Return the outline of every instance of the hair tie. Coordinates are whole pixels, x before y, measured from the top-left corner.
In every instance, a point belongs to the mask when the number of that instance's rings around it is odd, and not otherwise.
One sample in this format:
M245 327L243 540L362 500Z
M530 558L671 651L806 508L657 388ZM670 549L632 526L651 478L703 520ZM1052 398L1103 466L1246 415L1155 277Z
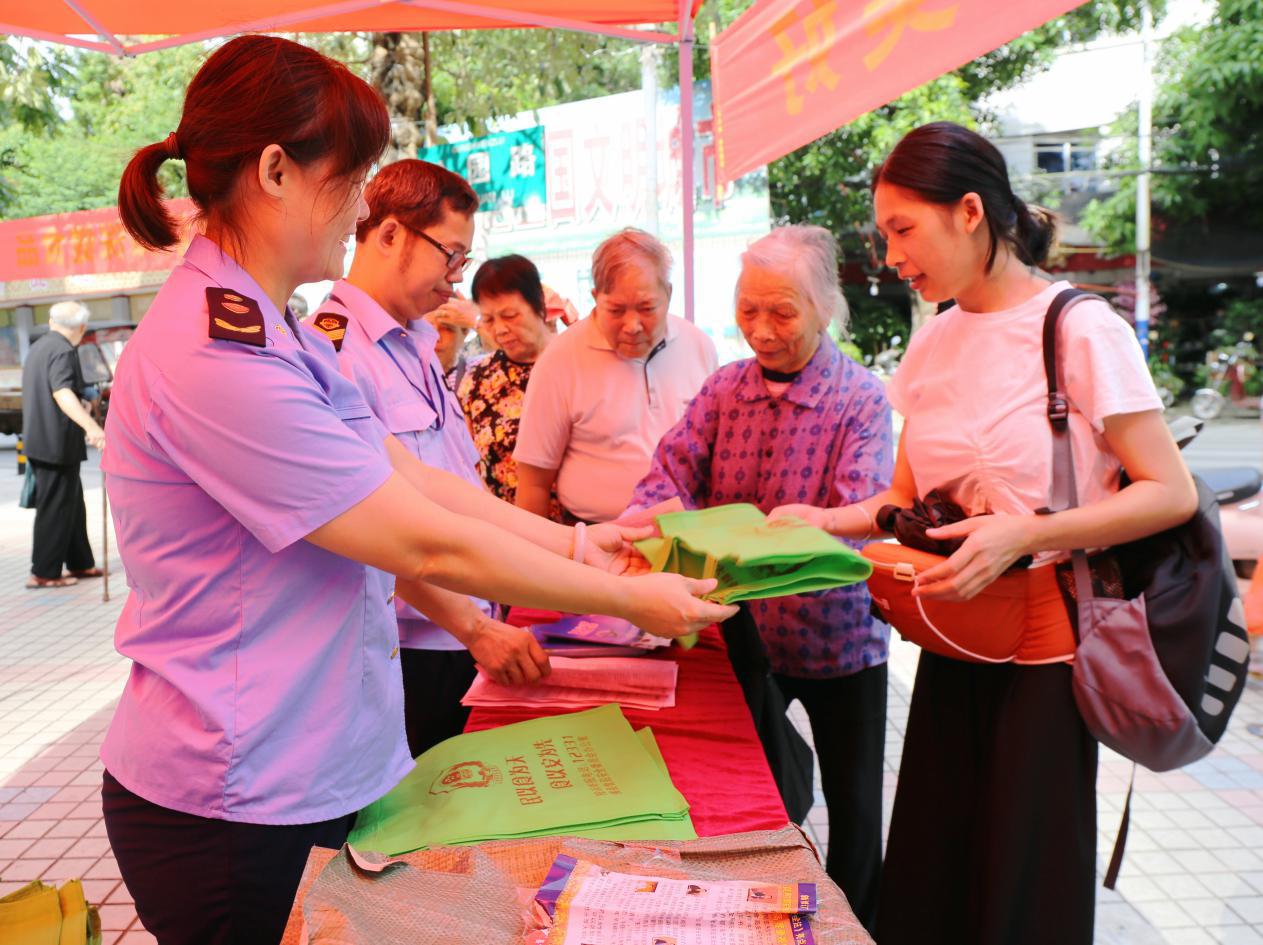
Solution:
M1007 216L1006 223L1009 227L1013 227L1017 226L1020 220L1022 209L1024 205L1021 199L1016 194L1012 194L1010 199L1009 208L1009 212Z
M164 147L167 155L170 159L177 160L182 159L178 139L176 134L173 130L167 137L164 142Z

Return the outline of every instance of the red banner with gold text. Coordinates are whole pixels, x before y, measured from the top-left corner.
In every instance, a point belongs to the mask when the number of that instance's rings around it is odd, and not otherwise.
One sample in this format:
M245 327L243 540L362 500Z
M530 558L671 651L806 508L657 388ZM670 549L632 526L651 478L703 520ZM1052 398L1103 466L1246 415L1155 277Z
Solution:
M0 282L40 279L48 279L76 275L142 271L159 271L171 269L178 263L183 246L168 252L150 252L138 245L123 227L115 207L19 219L0 223ZM195 208L189 199L171 200L168 205L176 218L186 220L192 216Z
M1082 4L1081 0L776 0L759 0L711 45L717 172L720 183L729 182L818 138L840 126Z

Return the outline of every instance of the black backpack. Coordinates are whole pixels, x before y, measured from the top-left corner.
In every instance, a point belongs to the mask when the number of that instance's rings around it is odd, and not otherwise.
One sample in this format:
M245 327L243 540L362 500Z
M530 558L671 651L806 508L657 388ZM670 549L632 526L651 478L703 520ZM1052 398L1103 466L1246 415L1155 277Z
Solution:
M1195 475L1199 502L1197 512L1184 524L1111 550L1118 561L1123 587L1122 599L1096 597L1085 551L1072 554L1077 612L1074 616L1077 644L1073 675L1075 700L1089 730L1103 745L1157 772L1184 766L1208 754L1223 734L1246 681L1250 651L1243 606L1221 530L1216 495ZM1053 512L1076 506L1077 498L1068 424L1069 408L1057 371L1056 334L1059 317L1066 308L1084 298L1100 298L1069 288L1058 295L1050 307L1044 323L1044 355L1049 395L1048 416L1053 428ZM1129 820L1130 786L1118 840L1106 878L1106 887L1114 887Z

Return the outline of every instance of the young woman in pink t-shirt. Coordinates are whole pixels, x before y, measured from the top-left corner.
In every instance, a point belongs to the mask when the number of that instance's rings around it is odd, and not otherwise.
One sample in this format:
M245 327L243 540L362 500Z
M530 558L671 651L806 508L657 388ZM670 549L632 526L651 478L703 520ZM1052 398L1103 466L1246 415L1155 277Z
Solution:
M1082 507L1052 515L1034 514L1050 503L1052 449L1041 350L1041 328L1048 305L1068 283L1052 283L1038 271L1053 240L1053 220L1013 195L1003 157L988 140L955 124L937 123L917 128L902 140L874 176L875 222L888 244L886 261L928 301L956 301L915 335L887 394L905 421L891 489L861 503L830 510L790 505L772 513L799 515L841 537L876 537L875 514L882 505L906 506L936 488L952 496L972 517L929 533L932 538L965 538L959 551L919 577L913 593L928 598L970 600L1024 555L1033 556L1033 568L1050 567L1074 548L1106 548L1153 534L1186 521L1196 509L1196 492L1167 428L1138 344L1128 325L1103 303L1086 301L1065 313L1057 343L1071 407L1071 429ZM1097 746L1077 713L1071 690L1073 639L1066 615L1064 658L1038 665L973 663L922 652L915 684L888 843L876 938L883 945L1007 945L1090 945L1093 937ZM1131 484L1119 488L1122 468Z

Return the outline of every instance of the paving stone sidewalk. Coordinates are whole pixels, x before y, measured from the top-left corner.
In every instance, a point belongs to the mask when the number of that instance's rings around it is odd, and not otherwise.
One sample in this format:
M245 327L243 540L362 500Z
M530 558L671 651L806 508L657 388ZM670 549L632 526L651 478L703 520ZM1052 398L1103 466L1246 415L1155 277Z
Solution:
M22 587L28 571L32 512L15 508L19 481L10 468L13 451L0 449L0 896L38 878L52 883L82 876L89 900L100 905L107 944L155 941L140 925L107 841L101 817L99 744L128 671L126 662L113 651L112 630L126 595L118 557L111 555L111 600L103 603L101 581L84 581L72 589L28 591ZM1099 890L1097 945L1263 945L1263 685L1253 682L1236 713L1229 733L1211 758L1167 776L1139 773L1128 854L1117 894ZM916 648L896 643L892 660L886 769L886 812L889 817L916 659ZM1113 842L1130 766L1108 753L1103 757L1099 785L1101 864ZM91 462L84 467L90 535L100 558L102 527L100 477ZM824 850L828 824L822 805L810 813L807 827Z

